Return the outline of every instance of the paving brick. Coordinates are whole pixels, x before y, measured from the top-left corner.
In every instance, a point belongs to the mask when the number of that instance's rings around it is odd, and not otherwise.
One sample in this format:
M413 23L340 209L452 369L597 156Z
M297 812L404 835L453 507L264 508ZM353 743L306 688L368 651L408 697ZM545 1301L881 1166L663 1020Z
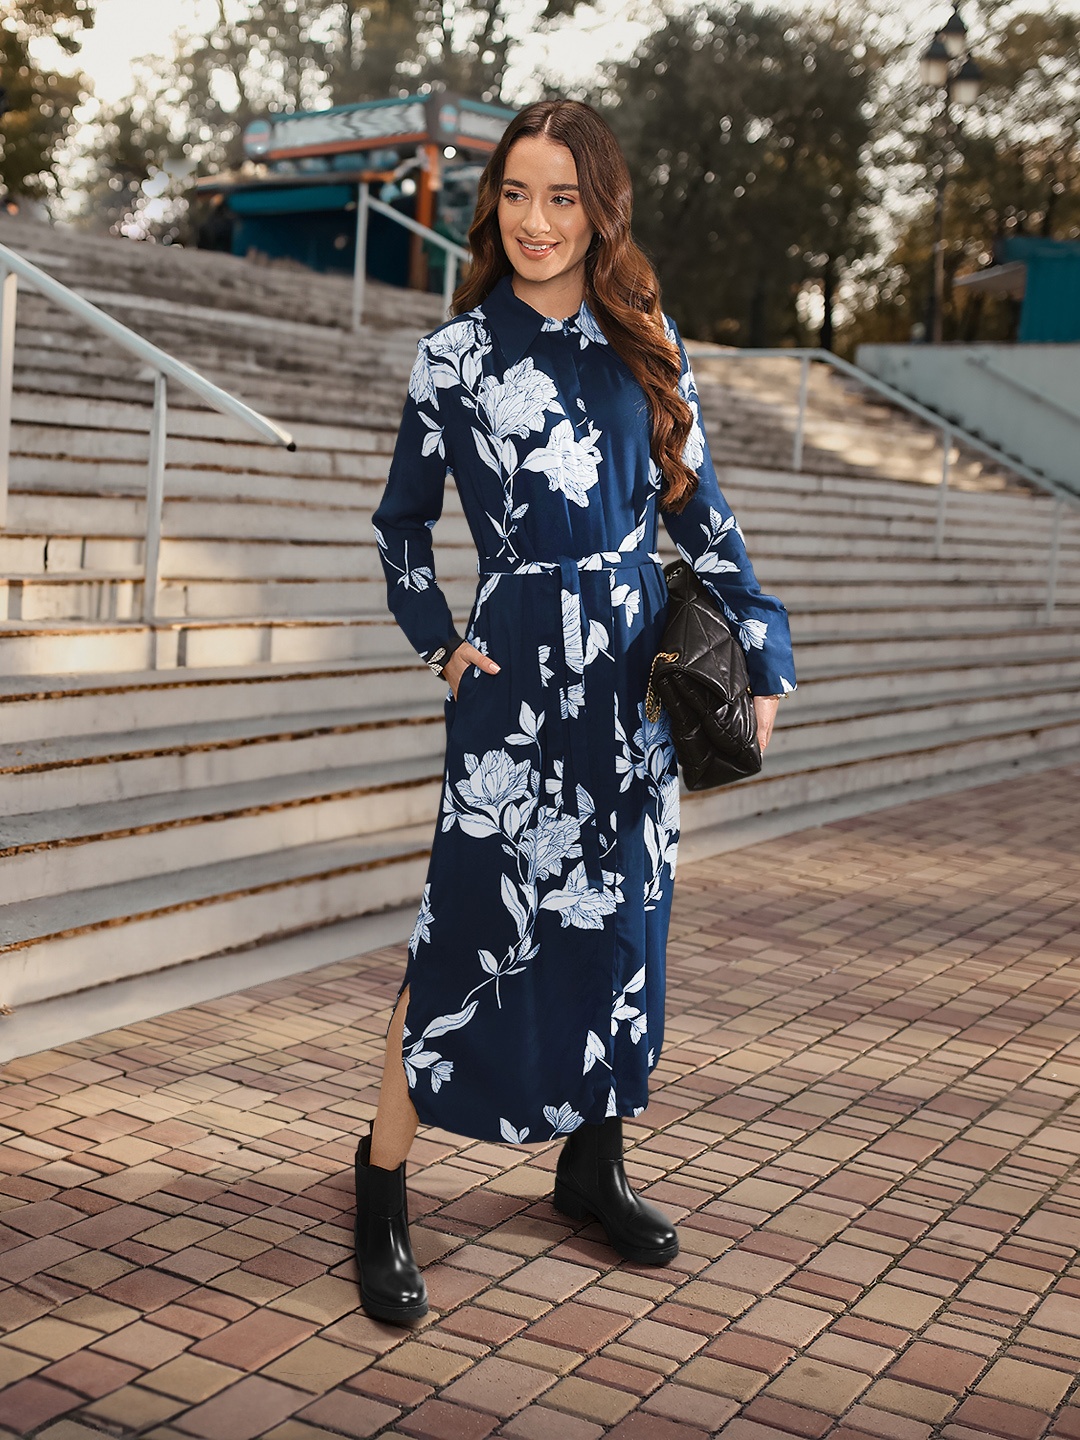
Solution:
M92 1428L73 1420L65 1419L47 1427L44 1431L39 1432L39 1440L100 1440L101 1431L96 1428Z
M174 1422L177 1428L202 1440L254 1440L301 1408L308 1400L309 1396L257 1376L248 1376L213 1398L178 1416Z
M551 1386L553 1378L549 1372L496 1357L482 1359L442 1391L440 1398L504 1417L512 1415L534 1400Z
M314 1327L311 1323L264 1309L243 1318L192 1346L192 1353L234 1368L250 1371L257 1370L301 1343L313 1333Z
M3 1394L3 1421L16 1435L27 1435L48 1421L82 1404L82 1397L74 1392L33 1375L8 1387Z
M469 1358L458 1353L419 1341L409 1341L392 1351L379 1362L380 1367L438 1386L446 1385L471 1366Z
M68 1356L40 1372L40 1378L94 1400L112 1392L134 1380L140 1373L138 1368L86 1350Z
M178 1299L194 1288L191 1282L178 1277L151 1270L133 1270L106 1285L101 1293L117 1302L129 1305L146 1313L151 1312Z
M979 1392L1049 1413L1055 1411L1072 1383L1073 1376L1058 1370L1005 1357L995 1362L977 1384Z
M890 1377L939 1390L950 1395L962 1395L973 1383L985 1364L981 1356L939 1345L915 1341L889 1370Z
M920 1329L940 1307L941 1302L939 1298L887 1283L879 1283L866 1293L853 1307L853 1314L900 1327L914 1329Z
M902 1416L926 1422L940 1422L954 1409L957 1397L916 1385L885 1378L874 1383L863 1398L867 1406L889 1411Z
M628 1416L608 1432L609 1440L651 1440L708 1440L709 1430L700 1427L662 1417L649 1413L639 1412Z
M606 1426L614 1425L636 1407L637 1397L624 1391L573 1376L570 1376L558 1382L545 1396L545 1405Z
M524 1332L524 1337L589 1353L600 1348L625 1330L630 1322L627 1316L567 1300L541 1318Z
M186 1408L186 1402L151 1391L136 1382L114 1391L89 1405L86 1410L87 1416L110 1429L126 1434L140 1434L145 1430L170 1420Z
M81 1247L63 1237L50 1235L19 1245L0 1254L0 1280L16 1284L26 1280L30 1277L77 1256L81 1253Z
M834 1332L825 1332L808 1347L809 1356L833 1362L846 1368L862 1371L870 1375L875 1375L885 1368L893 1358L894 1353L891 1349L857 1340Z
M500 1348L500 1357L545 1370L554 1375L564 1375L581 1365L581 1353L563 1347L545 1344L518 1336Z
M434 1399L426 1402L398 1423L401 1433L425 1440L484 1440L499 1424L497 1418Z
M841 1242L833 1242L808 1261L808 1268L834 1278L851 1281L859 1285L871 1285L890 1264L889 1257L871 1250Z
M705 1356L698 1356L680 1370L679 1379L687 1385L715 1394L743 1401L751 1399L766 1384L767 1376L758 1371Z
M1032 1316L1032 1323L1041 1328L1080 1338L1080 1299L1061 1295L1054 1294L1045 1299Z
M329 1324L356 1309L358 1301L355 1283L324 1275L288 1292L272 1303L271 1307L320 1325Z
M599 1276L599 1271L548 1258L542 1258L526 1265L502 1281L503 1288L554 1303L566 1300Z
M746 1313L738 1323L738 1328L767 1339L798 1346L805 1345L827 1325L830 1317L827 1312L774 1297L770 1297L761 1301Z
M91 1344L100 1338L98 1331L50 1317L44 1317L14 1331L6 1337L6 1343L13 1347L47 1359L59 1359Z
M149 1321L139 1320L110 1335L97 1339L93 1346L94 1351L145 1369L155 1368L181 1353L189 1343L186 1337L160 1327Z
M297 1389L319 1394L332 1390L368 1366L369 1358L362 1353L345 1346L332 1343L316 1335L300 1343L263 1368L261 1372L264 1376Z
M729 1329L719 1336L706 1347L705 1354L750 1369L769 1374L777 1373L794 1353L793 1347L734 1329Z
M869 1384L869 1378L858 1371L827 1363L816 1358L802 1357L792 1361L763 1392L766 1397L772 1397L834 1416L842 1415Z
M833 1427L833 1420L827 1415L766 1396L762 1396L752 1402L743 1413L750 1420L773 1427L776 1431L805 1437L809 1440L821 1440Z
M672 1381L665 1384L644 1400L636 1414L643 1417L656 1415L690 1426L698 1427L708 1433L713 1432L718 1426L738 1413L741 1407L740 1401L733 1399L724 1400L715 1393L708 1393L690 1386Z
M316 1425L324 1425L335 1431L351 1437L366 1437L378 1434L386 1426L398 1420L401 1412L398 1408L348 1390L336 1389L313 1402L307 1397L308 1402L305 1408L299 1411L299 1418Z
M374 1367L370 1357L364 1357L365 1367L349 1379L345 1388L387 1403L405 1408L415 1408L433 1393L433 1388L430 1384L402 1375Z
M526 1320L505 1315L477 1305L466 1305L455 1310L441 1320L440 1329L491 1345L500 1345L526 1328Z
M977 1429L982 1429L989 1435L1006 1437L1010 1440L1033 1440L1042 1435L1047 1423L1048 1415L1036 1410L980 1396L971 1396L962 1402L953 1418L959 1423Z
M184 1353L141 1378L140 1384L162 1394L195 1404L205 1400L242 1378L241 1372L194 1355Z
M423 1440L556 1440L821 1437L838 1440L1018 1440L1044 1433L1080 1440L1076 1407L1063 1406L1080 1359L1079 1189L1069 1172L1080 1153L1067 957L1075 950L1073 854L1080 850L1080 767L804 831L681 872L669 954L669 1038L648 1112L627 1127L637 1185L675 1207L691 1206L678 1262L658 1271L620 1264L595 1224L571 1232L549 1203L556 1148L527 1154L430 1130L418 1138L410 1168L416 1240L434 1307L415 1332L377 1324L358 1311L351 1247L350 1152L376 1092L381 1032L401 974L401 946L94 1039L91 1059L60 1052L16 1062L2 1078L0 1125L19 1124L42 1154L3 1149L0 1198L0 1304L0 1386L42 1424L164 1440L236 1440L254 1424L266 1440L318 1440L380 1433ZM269 1169L244 1172L247 1143L274 1148Z
M598 1425L560 1411L554 1411L539 1403L528 1407L501 1427L499 1435L511 1440L601 1440L603 1429Z
M739 1249L727 1253L702 1273L701 1279L709 1283L746 1290L755 1296L759 1296L774 1288L791 1274L794 1266L781 1260Z

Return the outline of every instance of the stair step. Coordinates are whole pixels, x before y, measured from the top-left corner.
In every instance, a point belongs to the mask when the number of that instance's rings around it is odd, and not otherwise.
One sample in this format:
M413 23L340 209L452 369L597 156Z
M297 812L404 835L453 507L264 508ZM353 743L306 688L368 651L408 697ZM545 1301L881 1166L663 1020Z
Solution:
M371 285L371 324L348 333L348 279L312 274L298 290L292 268L124 242L2 219L6 237L39 252L106 309L294 431L295 453L254 441L247 430L171 385L158 624L140 622L151 385L142 365L33 293L20 293L10 512L0 543L0 823L5 904L0 907L0 999L20 1009L0 1030L0 1055L30 1038L74 1037L118 1014L137 1019L169 995L202 995L287 969L362 936L402 935L422 885L442 781L444 687L420 663L389 616L370 524L390 463L417 336L437 324L442 299ZM1054 504L968 452L955 459L941 556L932 555L940 492L939 439L905 414L814 368L802 474L790 469L799 369L785 361L725 360L721 351L691 348L715 463L764 587L782 596L791 614L801 691L782 706L763 775L732 788L684 797L684 855L703 854L803 825L1080 757L1080 506L1060 527L1058 608L1046 624L1046 568ZM457 491L449 486L436 540L438 573L462 629L476 590L475 556Z
M55 897L108 883L187 868L194 863L221 863L328 840L364 835L431 820L441 792L441 772L431 756L238 782L195 790L132 797L121 801L5 817L0 823L0 862L4 867L6 896L19 901Z
M408 939L417 909L411 900L403 906L369 912L352 919L329 921L179 963L155 971L152 984L140 973L67 994L48 995L35 1003L23 1004L0 1023L0 1062L64 1045L89 1035L96 1035L258 985L344 961ZM30 963L43 962L45 951L41 948Z
M30 901L0 906L0 997L14 1008L135 976L143 975L340 920L401 906L419 894L429 859L430 825L390 829L377 836L341 839L297 847L271 855L250 856L50 897L46 903Z
M1023 724L1004 727L993 724L955 726L936 732L893 737L888 744L867 738L854 744L788 753L775 769L769 764L760 775L720 791L683 796L684 834L781 809L818 805L868 789L890 789L901 804L905 786L937 776L951 776L992 765L1007 767L1034 756L1061 765L1080 760L1080 706L1044 721L1033 713Z
M9 676L0 681L0 745L14 746L117 734L143 739L147 730L265 720L294 723L294 717L347 709L373 697L386 706L430 704L444 696L446 687L415 659L400 665L356 661L330 666L253 665L212 670L168 670L47 677Z

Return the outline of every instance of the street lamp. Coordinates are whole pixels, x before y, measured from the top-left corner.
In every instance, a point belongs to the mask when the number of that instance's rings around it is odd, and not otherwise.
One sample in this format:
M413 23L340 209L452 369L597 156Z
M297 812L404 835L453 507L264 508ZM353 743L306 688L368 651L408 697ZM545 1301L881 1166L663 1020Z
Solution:
M932 280L928 301L925 333L928 340L939 343L943 337L945 254L944 221L946 191L950 164L961 127L953 106L967 107L977 100L981 90L982 71L968 50L967 31L956 3L948 21L935 35L931 43L919 59L923 85L941 91L941 106L937 119L940 149L936 170Z

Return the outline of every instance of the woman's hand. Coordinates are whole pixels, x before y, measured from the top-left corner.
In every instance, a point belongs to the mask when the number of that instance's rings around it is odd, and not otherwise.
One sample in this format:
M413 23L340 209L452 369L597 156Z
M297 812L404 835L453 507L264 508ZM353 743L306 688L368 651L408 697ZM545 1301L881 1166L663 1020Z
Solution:
M780 696L764 696L754 695L753 699L757 726L757 732L760 749L764 752L770 740L776 715L779 707Z
M471 665L477 665L482 671L493 675L499 673L500 666L469 643L464 641L454 652L442 670L442 677L447 680L456 701L460 681L466 669Z

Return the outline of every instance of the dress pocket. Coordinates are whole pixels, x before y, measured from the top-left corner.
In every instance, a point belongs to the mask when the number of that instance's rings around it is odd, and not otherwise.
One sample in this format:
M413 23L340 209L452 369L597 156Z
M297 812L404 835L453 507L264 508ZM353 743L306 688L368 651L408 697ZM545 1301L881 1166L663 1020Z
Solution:
M473 687L485 678L474 665L468 665L463 673L459 683L457 697L450 690L446 699L446 717L448 725L452 725L463 705L467 710L473 691Z

